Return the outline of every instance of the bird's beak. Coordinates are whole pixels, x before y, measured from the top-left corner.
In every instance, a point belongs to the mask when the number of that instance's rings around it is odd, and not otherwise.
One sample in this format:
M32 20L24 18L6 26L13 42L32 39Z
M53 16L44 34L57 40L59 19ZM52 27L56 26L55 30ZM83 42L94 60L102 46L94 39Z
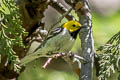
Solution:
M82 29L87 28L88 27L84 25L79 28Z

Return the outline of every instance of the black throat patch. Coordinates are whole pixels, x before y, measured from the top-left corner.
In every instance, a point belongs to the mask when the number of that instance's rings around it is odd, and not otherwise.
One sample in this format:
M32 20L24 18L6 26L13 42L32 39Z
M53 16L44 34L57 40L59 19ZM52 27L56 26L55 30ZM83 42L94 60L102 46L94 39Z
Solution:
M71 36L75 39L77 38L77 34L79 33L80 29L78 29L78 30L74 32L70 32Z

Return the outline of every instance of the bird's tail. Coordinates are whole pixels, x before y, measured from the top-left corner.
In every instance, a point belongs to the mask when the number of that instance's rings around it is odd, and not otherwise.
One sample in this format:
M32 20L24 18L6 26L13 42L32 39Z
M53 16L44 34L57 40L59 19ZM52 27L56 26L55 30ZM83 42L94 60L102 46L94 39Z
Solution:
M36 59L40 57L38 54L32 53L26 56L22 59L20 60L20 64L18 65L22 66Z

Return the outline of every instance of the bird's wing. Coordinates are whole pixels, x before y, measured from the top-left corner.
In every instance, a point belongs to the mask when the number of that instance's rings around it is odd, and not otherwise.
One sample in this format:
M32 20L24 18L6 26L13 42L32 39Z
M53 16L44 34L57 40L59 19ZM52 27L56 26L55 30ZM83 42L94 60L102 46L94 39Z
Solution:
M53 30L51 32L47 39L55 36L64 30L63 29L62 27L58 27Z
M43 45L44 47L44 45L47 41L49 39L57 35L64 30L63 29L62 27L57 27L59 28L56 28L52 31L48 37L49 38L47 38L43 41L39 47L34 50L33 54L31 54L22 59L19 65L21 66L30 62L37 58L41 57L42 55L41 56L37 54L37 50L39 50ZM43 56L45 56L44 54Z
M35 52L40 48L43 46L44 46L44 45L50 38L54 37L59 34L59 33L63 31L63 28L62 27L59 27L55 28L55 29L51 31L50 35L48 35L48 37L40 44L41 45L37 47L34 51Z

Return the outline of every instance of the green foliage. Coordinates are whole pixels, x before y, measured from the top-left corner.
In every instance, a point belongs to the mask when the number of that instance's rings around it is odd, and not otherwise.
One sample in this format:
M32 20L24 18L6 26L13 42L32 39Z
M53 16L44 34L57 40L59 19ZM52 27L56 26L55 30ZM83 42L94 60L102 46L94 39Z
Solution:
M13 49L13 46L20 46L24 47L22 40L22 36L26 34L24 30L21 25L20 16L18 9L15 3L16 3L15 0L0 0L0 56L7 56L7 58L5 66L9 65L8 64L8 62L11 62L11 66L13 67L15 71L18 71L19 66L16 64L19 60L17 55L16 54Z
M100 59L99 64L100 62L100 73L99 71L100 74L98 78L100 79L98 80L107 80L107 78L111 76L112 73L115 73L115 71L118 71L119 67L120 63L119 65L120 59L120 31L114 35L106 44L106 45L99 48L98 47L98 52L99 50L101 54L98 55Z

